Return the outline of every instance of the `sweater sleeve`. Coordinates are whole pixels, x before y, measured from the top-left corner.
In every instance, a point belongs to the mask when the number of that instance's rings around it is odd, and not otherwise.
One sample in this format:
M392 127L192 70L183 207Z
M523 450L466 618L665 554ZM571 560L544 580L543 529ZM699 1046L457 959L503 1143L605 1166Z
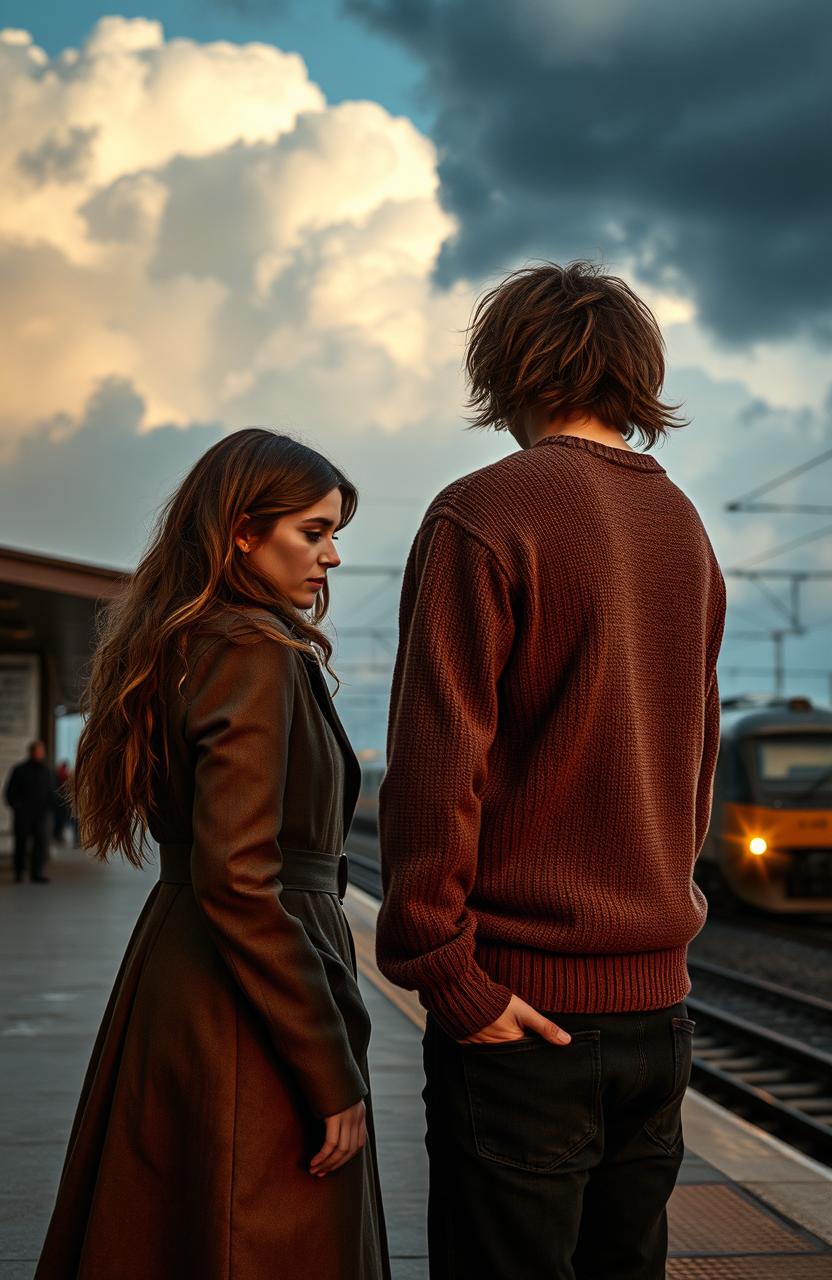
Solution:
M365 1096L367 1088L350 1049L346 1027L331 993L320 957L298 919L285 910L280 899L281 855L277 839L281 825L295 682L294 654L288 647L264 637L243 645L224 638L214 643L198 662L191 678L186 733L196 758L191 873L195 896L217 947L248 1001L263 1019L278 1056L291 1066L314 1113L322 1118L345 1109Z
M440 516L423 525L413 545L405 571L400 614L400 640L394 672L388 738L388 768L379 796L379 830L384 896L377 923L377 960L382 973L396 984L419 992L421 1001L450 1035L461 1039L494 1021L507 1008L512 992L491 979L475 961L476 913L468 904L477 870L482 794L488 774L488 754L497 729L499 679L514 641L514 620L508 581L488 549L452 520Z
M696 791L695 824L695 856L698 857L704 842L711 816L714 777L719 750L720 736L720 698L717 671L717 660L723 636L726 612L726 590L723 576L715 563L716 577L715 603L711 621L706 656L705 689L705 709L703 751Z

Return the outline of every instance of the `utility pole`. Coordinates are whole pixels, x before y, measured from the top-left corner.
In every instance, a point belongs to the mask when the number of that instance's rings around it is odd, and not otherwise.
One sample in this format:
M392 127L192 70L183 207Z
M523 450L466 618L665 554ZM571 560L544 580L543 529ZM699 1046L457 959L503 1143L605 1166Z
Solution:
M752 558L745 566L728 570L726 575L745 579L751 582L786 621L787 625L760 632L734 633L738 638L760 638L765 634L773 643L773 672L776 695L782 695L785 688L785 638L789 635L804 635L808 629L801 617L801 588L807 581L832 578L832 571L816 570L762 570L751 567L763 561L826 537L832 534L832 524L769 549ZM820 454L739 498L727 503L724 508L730 512L771 512L809 514L832 514L832 506L825 504L760 502L761 496L832 458L832 448ZM783 600L766 584L777 580L787 581L789 590L789 601ZM829 696L832 701L832 677Z

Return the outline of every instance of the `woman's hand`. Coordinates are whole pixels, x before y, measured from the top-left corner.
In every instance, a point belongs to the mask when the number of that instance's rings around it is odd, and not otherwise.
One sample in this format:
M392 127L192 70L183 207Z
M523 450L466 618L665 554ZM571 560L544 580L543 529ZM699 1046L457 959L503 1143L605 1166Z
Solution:
M484 1027L457 1043L494 1043L519 1039L530 1032L538 1035L552 1044L563 1045L568 1044L571 1039L570 1035L550 1020L546 1018L518 996L512 995L510 1002L503 1014L494 1022Z
M325 1138L323 1146L310 1162L310 1173L315 1176L322 1177L340 1167L352 1158L366 1144L366 1104L362 1100L345 1110L325 1118Z

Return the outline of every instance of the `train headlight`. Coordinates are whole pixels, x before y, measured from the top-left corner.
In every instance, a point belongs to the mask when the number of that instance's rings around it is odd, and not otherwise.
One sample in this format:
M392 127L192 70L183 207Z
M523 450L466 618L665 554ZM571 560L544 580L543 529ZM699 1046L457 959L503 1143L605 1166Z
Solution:
M756 836L749 839L748 844L748 848L751 853L756 856L762 856L768 849L767 841L762 836Z

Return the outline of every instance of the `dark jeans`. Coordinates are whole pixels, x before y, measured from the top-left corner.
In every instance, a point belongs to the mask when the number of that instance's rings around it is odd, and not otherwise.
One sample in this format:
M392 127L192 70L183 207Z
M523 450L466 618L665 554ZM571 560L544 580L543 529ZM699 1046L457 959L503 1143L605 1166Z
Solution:
M48 814L32 815L16 811L14 815L14 848L13 863L15 880L23 877L27 856L27 847L31 845L31 879L42 877L47 857L48 837Z
M428 1015L424 1046L427 1146L430 1163L428 1228L430 1280L662 1280L667 1250L666 1203L673 1189L683 1154L680 1107L690 1074L692 1026L683 1003L655 1012L598 1015L546 1014L573 1035L569 1046L550 1045L537 1036L495 1045L458 1044Z

